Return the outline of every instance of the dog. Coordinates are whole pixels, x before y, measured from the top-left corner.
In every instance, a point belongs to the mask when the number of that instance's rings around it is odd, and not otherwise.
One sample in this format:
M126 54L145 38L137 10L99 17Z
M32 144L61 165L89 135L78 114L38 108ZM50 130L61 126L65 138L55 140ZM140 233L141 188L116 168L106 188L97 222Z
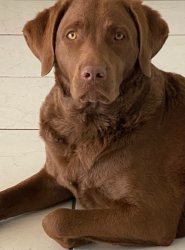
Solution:
M171 244L176 237L185 237L185 78L177 74L164 72L153 65L150 61L162 47L168 36L169 28L158 12L144 5L141 1L117 0L60 0L52 7L43 11L25 25L23 32L28 45L34 54L41 62L41 76L47 75L55 67L55 83L41 108L40 115L40 134L45 143L46 153L46 160L43 168L35 175L15 186L0 192L0 221L15 216L32 211L37 211L61 202L69 200L75 197L85 209L81 210L67 209L58 209L45 217L43 221L43 227L47 235L66 248L76 247L95 241L102 241L114 244L156 245L167 246Z

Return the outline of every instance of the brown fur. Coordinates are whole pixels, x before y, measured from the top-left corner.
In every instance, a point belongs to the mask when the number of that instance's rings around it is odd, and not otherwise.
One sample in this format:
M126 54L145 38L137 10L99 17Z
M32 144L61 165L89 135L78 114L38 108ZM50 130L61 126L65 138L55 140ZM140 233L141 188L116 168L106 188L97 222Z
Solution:
M33 53L40 59L42 66L42 75L46 74L55 66L56 83L47 97L41 109L40 118L40 133L46 144L46 161L44 169L33 177L14 187L0 193L0 220L26 212L41 209L74 197L87 209L79 210L59 209L48 215L43 222L43 226L47 234L63 246L68 248L84 244L93 241L103 241L122 244L161 245L169 245L177 237L185 237L185 124L185 81L182 76L172 73L163 72L151 64L151 59L162 47L168 35L168 26L157 12L144 5L139 1L119 0L79 0L73 1L61 0L54 6L42 12L33 20L27 23L23 31L28 44ZM68 40L67 35L70 31L74 31L78 34L76 40ZM124 35L120 41L114 39L116 31Z

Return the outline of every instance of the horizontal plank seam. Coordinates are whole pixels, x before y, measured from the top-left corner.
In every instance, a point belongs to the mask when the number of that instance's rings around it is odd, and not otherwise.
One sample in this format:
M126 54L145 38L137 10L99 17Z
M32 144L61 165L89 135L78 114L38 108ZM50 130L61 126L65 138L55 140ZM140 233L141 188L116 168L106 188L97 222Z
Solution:
M53 77L51 76L52 77L48 76L43 78L44 77L41 77L37 76L39 77L35 76L2 76L4 75L0 76L1 80L3 78L7 79L5 78L16 79L25 79L23 78L28 79L54 79L54 75Z
M15 128L10 129L12 128L0 128L0 131L39 131L39 129L35 129L27 128L29 129L19 128L21 129Z

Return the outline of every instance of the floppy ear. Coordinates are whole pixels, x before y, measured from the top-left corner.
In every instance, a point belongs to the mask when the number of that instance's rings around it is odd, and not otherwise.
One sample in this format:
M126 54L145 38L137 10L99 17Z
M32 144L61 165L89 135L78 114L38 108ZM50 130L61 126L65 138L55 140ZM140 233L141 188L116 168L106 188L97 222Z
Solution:
M52 7L41 12L36 16L36 18L30 21L25 25L23 29L23 33L29 47L33 53L41 62L42 67L41 74L43 76L49 73L51 70L53 66L54 62L54 44L57 27L69 4L69 0L61 0Z
M142 5L142 2L137 0L132 0L134 1L131 1L130 9L133 16L135 20L139 33L139 43L140 48L139 57L139 63L142 71L146 76L150 77L151 75L151 60L158 52L162 47L166 40L168 36L169 30L167 23L163 20L158 12L148 7L149 6Z

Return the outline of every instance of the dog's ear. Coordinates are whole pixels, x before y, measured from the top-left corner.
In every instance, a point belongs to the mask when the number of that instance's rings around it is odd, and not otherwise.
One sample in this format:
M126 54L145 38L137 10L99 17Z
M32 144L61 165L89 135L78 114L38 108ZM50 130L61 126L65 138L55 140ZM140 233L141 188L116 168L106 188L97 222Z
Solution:
M139 46L140 50L139 55L139 63L142 71L146 76L150 77L151 75L151 60L158 52L162 47L166 40L168 36L169 30L167 23L162 19L160 15L157 11L153 10L149 7L144 5L142 5L142 2L138 0L132 0L130 4L130 7L131 13L134 19L138 29L139 35Z
M59 23L61 19L68 7L70 2L72 1L68 0L60 0L60 1L50 8L43 11L36 16L36 18L26 23L26 24L23 29L23 33L29 47L33 53L41 62L42 67L41 74L43 76L49 73L51 70L53 66L54 62L54 45L56 33Z

